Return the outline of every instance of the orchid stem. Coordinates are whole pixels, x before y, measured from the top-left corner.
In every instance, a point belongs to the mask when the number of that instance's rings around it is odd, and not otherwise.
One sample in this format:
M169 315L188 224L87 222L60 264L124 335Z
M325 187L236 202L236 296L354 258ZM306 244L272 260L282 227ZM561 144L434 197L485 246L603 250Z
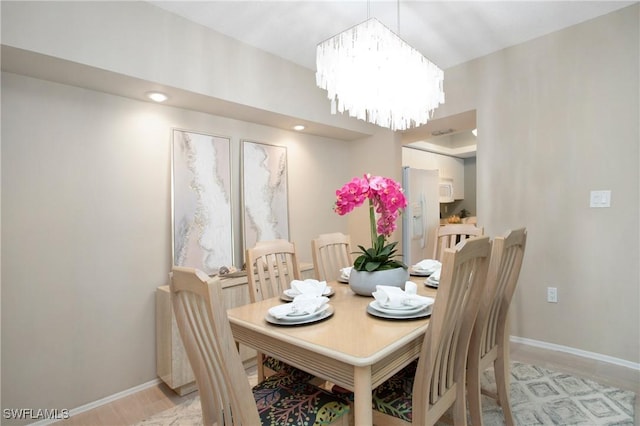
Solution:
M377 231L375 219L375 215L374 206L372 201L369 197L369 206L371 235L372 247L376 247L375 246L377 239Z

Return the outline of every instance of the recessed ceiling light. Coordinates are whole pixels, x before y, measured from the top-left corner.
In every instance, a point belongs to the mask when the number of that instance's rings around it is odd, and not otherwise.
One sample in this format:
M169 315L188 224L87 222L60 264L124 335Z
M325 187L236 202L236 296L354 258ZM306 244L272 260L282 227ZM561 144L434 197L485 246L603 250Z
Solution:
M148 98L156 102L163 102L167 100L168 98L169 97L165 94L160 92L148 92L146 95Z
M305 129L305 126L303 125L296 125L292 127L294 128L293 129L297 131L301 131Z

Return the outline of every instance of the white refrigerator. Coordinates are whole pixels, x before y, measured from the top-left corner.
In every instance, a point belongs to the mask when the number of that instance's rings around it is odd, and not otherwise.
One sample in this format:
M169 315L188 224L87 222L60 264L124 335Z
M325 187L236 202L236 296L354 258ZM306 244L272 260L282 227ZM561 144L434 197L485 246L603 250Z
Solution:
M408 203L402 218L402 232L403 238L402 251L404 263L410 267L424 259L431 259L433 250L433 237L436 228L440 226L439 191L439 170L425 170L407 167L403 167L403 178L402 182L405 195Z

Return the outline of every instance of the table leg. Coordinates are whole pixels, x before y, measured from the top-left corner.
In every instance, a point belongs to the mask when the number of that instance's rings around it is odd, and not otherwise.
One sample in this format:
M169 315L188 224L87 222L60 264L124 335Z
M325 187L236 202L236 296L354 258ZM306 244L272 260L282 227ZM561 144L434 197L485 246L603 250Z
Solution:
M355 367L354 376L354 424L364 426L373 424L372 413L372 387L371 366L364 366L362 367Z

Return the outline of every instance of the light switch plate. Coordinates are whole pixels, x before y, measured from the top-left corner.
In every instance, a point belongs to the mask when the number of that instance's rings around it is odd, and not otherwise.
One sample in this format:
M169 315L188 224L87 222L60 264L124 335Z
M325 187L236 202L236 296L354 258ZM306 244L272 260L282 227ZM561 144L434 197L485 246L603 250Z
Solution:
M610 207L611 197L611 190L598 190L596 191L590 191L590 207L595 208Z

